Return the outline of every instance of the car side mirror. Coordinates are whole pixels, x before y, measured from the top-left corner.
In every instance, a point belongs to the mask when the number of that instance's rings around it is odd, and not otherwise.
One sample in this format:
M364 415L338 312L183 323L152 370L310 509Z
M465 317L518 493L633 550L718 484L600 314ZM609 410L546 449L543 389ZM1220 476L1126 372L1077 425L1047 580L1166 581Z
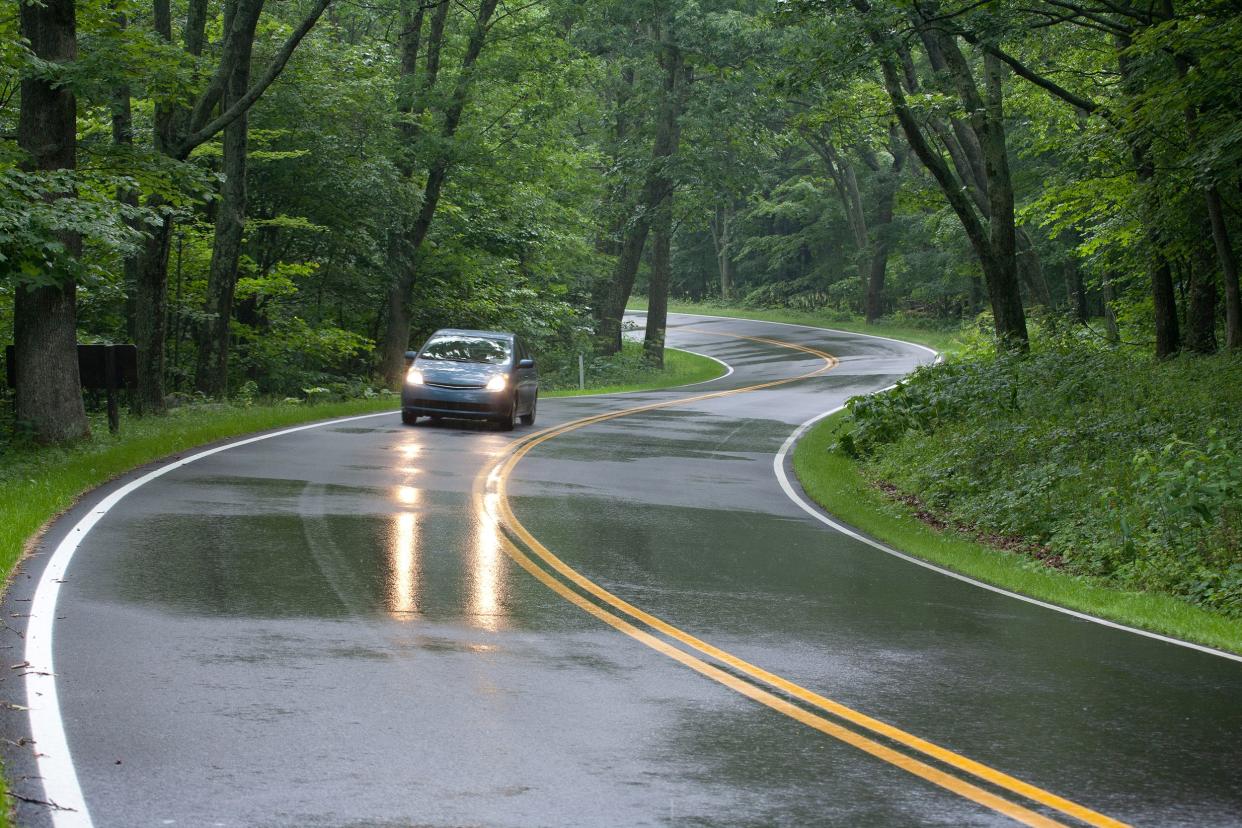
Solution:
M416 359L418 355L418 351L411 351L405 351L405 359L411 361Z
M516 366L520 369L531 369L535 367L535 361L529 357L525 359L520 359Z

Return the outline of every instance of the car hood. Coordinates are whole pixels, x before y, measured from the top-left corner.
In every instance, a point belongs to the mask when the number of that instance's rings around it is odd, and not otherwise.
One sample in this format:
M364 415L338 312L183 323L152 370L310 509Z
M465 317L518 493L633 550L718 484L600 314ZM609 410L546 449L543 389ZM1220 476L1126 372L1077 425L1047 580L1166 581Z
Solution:
M458 386L470 386L481 387L494 375L509 372L508 364L490 364L418 359L414 364L423 373L424 381L431 384Z

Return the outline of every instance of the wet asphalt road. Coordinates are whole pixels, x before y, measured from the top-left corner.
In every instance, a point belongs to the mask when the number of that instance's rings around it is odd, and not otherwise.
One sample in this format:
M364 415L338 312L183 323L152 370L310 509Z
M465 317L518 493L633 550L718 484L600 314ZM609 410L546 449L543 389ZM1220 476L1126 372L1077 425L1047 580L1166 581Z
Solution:
M772 456L796 425L856 394L882 388L930 356L903 344L790 326L674 316L669 343L721 358L736 369L728 378L684 390L541 402L539 426L510 433L461 424L403 427L394 414L305 430L223 452L176 470L131 493L100 521L78 550L61 591L55 624L56 679L69 747L91 818L98 826L1013 825L1008 818L745 697L598 621L518 567L505 551L508 532L482 514L472 493L476 477L531 431L588 415L796 376L824 365L810 354L728 335L756 336L813 346L839 357L837 368L810 379L611 419L547 440L518 462L506 486L514 514L538 541L583 575L626 601L737 656L831 699L1116 819L1143 825L1239 825L1242 817L1242 664L1100 626L986 591L889 556L816 523L784 495L773 473ZM24 564L5 602L10 663L21 663L23 618L44 556ZM45 798L30 746L5 746L11 789L34 800ZM6 709L0 723L10 744L30 733L25 712ZM46 806L19 803L19 825L50 825ZM29 705L17 670L2 683L4 700ZM50 549L96 496L55 525L41 549ZM1003 794L1048 818L1082 824L1044 806Z

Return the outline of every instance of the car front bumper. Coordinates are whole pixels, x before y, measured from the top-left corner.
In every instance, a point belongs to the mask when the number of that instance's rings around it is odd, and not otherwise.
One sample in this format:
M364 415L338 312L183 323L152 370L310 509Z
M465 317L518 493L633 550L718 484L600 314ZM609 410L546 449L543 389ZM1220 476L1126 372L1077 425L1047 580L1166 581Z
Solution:
M402 408L404 412L422 416L434 415L447 417L488 419L506 416L513 403L511 395L503 392L491 392L484 389L451 388L426 384L422 385L405 385L402 394Z

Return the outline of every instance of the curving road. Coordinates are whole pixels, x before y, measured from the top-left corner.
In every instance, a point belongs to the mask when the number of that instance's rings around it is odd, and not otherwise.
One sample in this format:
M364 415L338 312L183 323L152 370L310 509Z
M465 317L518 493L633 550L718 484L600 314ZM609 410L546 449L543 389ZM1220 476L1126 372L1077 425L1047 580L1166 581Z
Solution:
M54 525L4 599L11 669L3 681L5 760L21 826L966 825L1240 825L1242 817L1242 662L1055 612L910 563L822 525L785 494L772 460L796 426L855 395L885 387L932 355L903 343L795 326L673 315L669 343L727 361L734 373L709 384L663 392L543 401L538 427L507 433L466 425L403 427L394 413L284 432L178 465L136 487L149 468L95 492Z

